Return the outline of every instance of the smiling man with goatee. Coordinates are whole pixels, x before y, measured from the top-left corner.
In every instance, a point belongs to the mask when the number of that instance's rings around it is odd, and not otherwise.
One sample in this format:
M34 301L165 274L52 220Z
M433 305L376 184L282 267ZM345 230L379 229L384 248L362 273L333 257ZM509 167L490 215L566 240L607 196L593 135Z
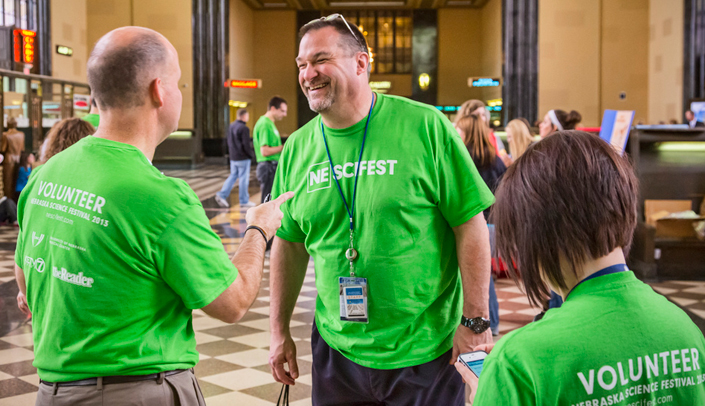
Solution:
M436 108L400 97L374 94L369 86L370 58L363 34L338 14L309 22L301 30L298 58L299 82L312 110L321 114L292 135L281 153L273 189L274 197L290 189L298 196L281 207L285 217L273 243L271 258L271 329L270 364L275 380L292 385L299 376L295 347L289 326L310 256L314 256L317 293L315 322L311 338L313 406L365 404L406 405L464 405L464 384L450 363L461 353L472 351L477 345L491 342L488 318L488 290L490 274L489 236L482 211L494 201L451 123Z

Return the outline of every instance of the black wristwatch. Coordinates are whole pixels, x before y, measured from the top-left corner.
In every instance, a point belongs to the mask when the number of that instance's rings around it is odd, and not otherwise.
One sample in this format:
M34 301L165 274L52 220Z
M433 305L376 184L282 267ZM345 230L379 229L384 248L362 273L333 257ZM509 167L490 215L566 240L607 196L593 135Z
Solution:
M466 318L465 316L461 316L461 320L460 324L472 330L476 334L480 334L487 330L490 326L490 320L481 317L477 317L470 319Z

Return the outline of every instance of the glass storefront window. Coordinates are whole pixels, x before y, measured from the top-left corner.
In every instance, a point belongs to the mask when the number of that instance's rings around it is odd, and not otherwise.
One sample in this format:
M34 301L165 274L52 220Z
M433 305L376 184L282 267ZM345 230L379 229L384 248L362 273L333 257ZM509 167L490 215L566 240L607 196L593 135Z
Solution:
M20 3L20 28L25 29L29 29L28 24L27 1L25 0L21 0Z
M4 0L3 10L3 15L4 19L3 24L5 26L13 26L15 23L15 0Z
M61 83L52 83L54 84L45 83L44 86L45 91L43 92L42 99L42 128L50 128L57 122L61 120Z
M339 12L345 16L346 20L358 26L365 37L372 54L372 61L371 65L372 73L380 74L395 73L411 73L412 23L411 12L406 10L352 11L351 10Z
M4 128L7 128L7 120L11 117L15 118L19 128L30 128L27 106L27 80L23 79L18 79L3 77L3 87L4 91L3 98ZM14 81L14 91L8 91L12 86L10 81Z
M72 98L73 108L73 116L81 118L89 113L90 109L90 91L88 87L79 86L75 86L74 89Z
M18 28L36 31L38 26L37 15L37 0L0 0L0 24L7 27L14 26Z
M410 16L399 16L395 19L396 29L396 41L395 46L396 52L394 60L396 64L396 72L406 72L410 73L412 70L412 21Z

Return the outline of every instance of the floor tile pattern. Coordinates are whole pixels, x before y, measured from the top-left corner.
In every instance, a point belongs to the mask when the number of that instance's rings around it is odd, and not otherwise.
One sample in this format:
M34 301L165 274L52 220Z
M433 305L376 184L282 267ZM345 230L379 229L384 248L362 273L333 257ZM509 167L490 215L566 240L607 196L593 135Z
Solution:
M246 316L238 324L230 325L208 317L200 309L193 312L193 321L200 361L195 370L208 405L213 406L226 405L275 406L281 387L272 379L268 364L269 334L269 262L265 257L265 271L258 298ZM17 292L13 271L13 254L18 229L10 227L0 227L0 337L0 406L34 405L39 379L33 366L33 347L30 321L17 314L14 296ZM207 167L201 170L163 171L169 176L182 177L199 195L214 231L221 237L225 250L231 254L237 250L245 228L244 211L237 206L227 209L219 208L211 197L220 188L227 174L227 167ZM313 264L310 263L292 319L292 334L296 343L300 377L290 393L291 406L311 405L311 360L310 335L314 313L316 293ZM500 309L500 336L531 322L538 309L532 308L522 291L509 279L498 279L496 285ZM654 289L699 317L705 318L705 282L682 282L673 281L654 284ZM260 201L256 188L251 188L251 201Z
M227 178L230 172L229 167L225 165L225 158L223 158L223 165L210 165L201 167L194 169L166 169L162 171L163 175L182 179L187 182L195 192L201 201L213 196L222 188L224 180ZM237 197L237 184L234 190ZM254 172L251 174L254 176Z

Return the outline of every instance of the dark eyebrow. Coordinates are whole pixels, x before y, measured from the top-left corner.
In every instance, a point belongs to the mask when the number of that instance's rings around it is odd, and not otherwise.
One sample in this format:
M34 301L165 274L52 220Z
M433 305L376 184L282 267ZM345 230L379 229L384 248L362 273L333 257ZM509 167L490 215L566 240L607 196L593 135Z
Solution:
M318 52L312 56L313 61L314 60L318 59L323 56L324 57L328 57L332 56L332 53L324 51L320 51L322 52ZM302 62L302 58L298 57L294 60L298 63Z

